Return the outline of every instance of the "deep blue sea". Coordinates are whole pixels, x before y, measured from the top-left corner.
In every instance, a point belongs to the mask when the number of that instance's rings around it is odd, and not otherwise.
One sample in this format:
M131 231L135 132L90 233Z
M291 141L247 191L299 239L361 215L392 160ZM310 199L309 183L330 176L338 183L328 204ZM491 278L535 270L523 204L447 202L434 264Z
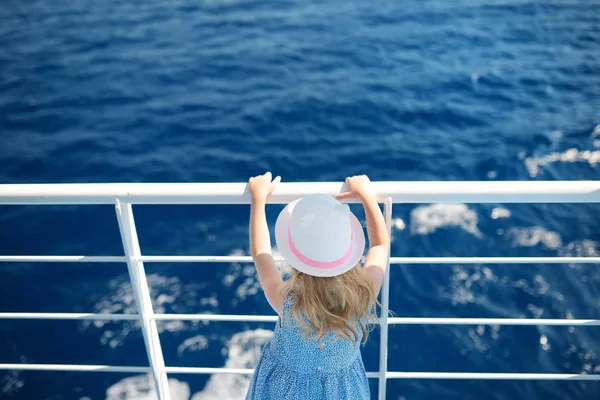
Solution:
M145 182L242 182L269 169L287 181L341 181L346 176L365 172L374 180L422 181L587 180L600 178L600 1L455 0L451 1L179 0L4 0L0 9L0 183ZM397 265L392 267L390 309L398 316L572 318L600 318L600 265ZM400 204L394 206L392 256L600 256L600 204ZM600 373L600 327L422 326L390 326L389 370L396 371ZM0 312L136 312L125 264L59 263L0 263ZM70 363L144 366L148 363L140 330L130 322L0 320L0 363ZM0 206L0 255L123 255L113 206ZM145 264L156 313L272 313L258 285L252 264ZM247 206L145 206L133 206L142 250L145 255L248 255ZM206 367L252 367L274 324L261 323L198 323L170 321L158 324L166 365ZM148 376L132 374L0 371L0 399L156 399ZM388 399L600 399L600 382L401 380L388 380ZM171 375L173 400L243 399L248 376ZM367 371L378 370L379 330L375 330L362 352ZM280 206L268 206L269 222L272 227ZM377 393L376 380L371 380L373 399Z

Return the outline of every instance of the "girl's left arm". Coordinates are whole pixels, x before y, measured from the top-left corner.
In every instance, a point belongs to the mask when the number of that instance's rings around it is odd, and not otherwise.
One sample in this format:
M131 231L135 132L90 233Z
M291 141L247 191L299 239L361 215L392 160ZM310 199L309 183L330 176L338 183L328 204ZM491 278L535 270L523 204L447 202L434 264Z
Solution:
M284 299L279 295L279 289L283 281L280 273L277 268L272 255L270 236L267 224L265 208L267 198L273 191L275 187L281 180L279 176L272 180L272 176L269 171L266 174L251 178L248 183L248 187L251 194L251 206L249 226L250 248L251 254L257 270L259 280L268 301L274 310L280 315Z

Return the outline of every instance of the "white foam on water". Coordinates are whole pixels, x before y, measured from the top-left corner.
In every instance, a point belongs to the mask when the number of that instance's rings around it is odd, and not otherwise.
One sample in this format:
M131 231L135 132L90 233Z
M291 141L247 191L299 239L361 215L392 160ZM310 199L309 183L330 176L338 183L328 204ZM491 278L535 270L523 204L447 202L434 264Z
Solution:
M493 342L498 340L500 336L500 326L494 325L489 326L479 325L473 328L468 328L466 332L462 329L452 329L455 338L459 343L461 349L460 351L462 355L466 355L471 352L481 353L486 359L490 359L492 355L491 349L492 350L494 346Z
M488 326L479 325L475 328L469 328L467 332L468 337L471 339L474 349L480 352L485 352L491 348L491 342L495 341L499 338L500 326L496 325Z
M261 350L261 346L270 340L273 335L273 331L262 329L256 329L242 332L234 335L228 343L227 359L225 363L224 367L229 368L255 368L260 356ZM193 395L191 400L240 400L244 399L252 377L248 375L226 374L214 374L210 378L203 390Z
M597 351L598 347L597 341L592 337L585 335L583 335L573 327L570 327L567 336L568 340L572 342L569 346L566 352L564 352L563 357L565 361L562 365L566 368L571 369L573 363L581 364L581 368L578 373L583 374L593 373L595 374L600 373L600 364Z
M543 350L548 351L550 350L550 345L548 341L548 337L545 335L541 335L539 341L540 344Z
M548 248L554 250L558 250L562 245L562 241L561 237L557 232L549 231L541 227L535 226L531 227L514 227L507 230L506 237L512 240L512 247L533 247L542 244Z
M411 215L411 234L416 235L423 235L435 232L437 229L445 227L459 227L476 237L480 238L482 235L478 228L478 217L475 211L471 210L466 204L458 203L460 204L433 204L424 206L420 206L412 210Z
M530 177L536 177L540 171L540 167L556 163L563 163L586 162L592 167L593 167L600 162L600 150L580 150L575 148L571 148L561 153L559 152L554 152L544 156L534 157L527 157L524 161L526 167L529 173Z
M106 400L156 400L158 397L155 388L154 380L150 374L129 377L122 380L109 387L106 392ZM187 383L172 378L168 380L170 394L172 400L189 400L190 396L190 389Z
M476 265L469 265L465 266L457 265L452 267L452 273L449 278L448 284L438 287L439 297L449 299L453 305L464 304L479 304L497 313L511 313L501 304L492 304L488 298L488 293L491 287L495 285L505 287L509 286L528 294L539 298L544 297L550 298L562 303L565 299L564 295L550 285L542 275L537 274L528 279L511 280L508 276L497 276L488 266ZM530 315L523 315L523 317L534 317L538 318L544 313L544 309L531 304L526 307Z
M558 312L561 318L576 318L569 309L571 299L563 295L558 289L564 286L552 278L554 276L537 273L518 279L511 279L509 275L495 275L494 272L504 274L503 270L479 265L452 266L452 273L447 284L438 287L439 297L448 299L453 305L466 304L475 304L499 316L529 318L546 318ZM600 373L600 365L598 361L598 342L594 336L583 333L585 329L569 326L568 331L561 339L570 349L564 353L563 367L575 373ZM538 227L517 230L515 235L518 245L529 246L543 244L553 249L560 256L591 257L600 256L600 243L590 240L577 240L562 246L562 241L557 234ZM499 327L477 326L466 331L459 329L453 331L456 340L461 347L461 354L465 355L471 352L480 352L487 358L492 355L493 341L498 340L502 332ZM516 309L507 304L495 303L488 298L488 294L499 287L510 287L539 300L532 304L527 304L526 309ZM587 265L579 264L569 264L574 271L567 272L576 274L573 282L581 283L581 293L587 293L586 287L591 287L600 283L600 275ZM556 337L545 331L540 331L539 344L541 352L557 351ZM595 303L597 299L590 297L583 300L590 304ZM575 293L580 290L574 286Z
M244 256L249 255L243 249L239 249L239 248L231 251L228 255L229 256L241 257Z
M195 304L210 305L216 308L218 304L215 293L211 293L208 297L200 297L206 292L202 290L207 284L187 283L182 283L178 277L168 277L157 274L148 274L147 280L150 287L153 309L155 313L184 313L188 310L186 304ZM100 298L93 307L96 313L114 313L137 314L137 308L129 278L125 275L118 278L112 279L108 284L108 294ZM112 348L116 348L122 345L130 333L139 331L139 321L98 321L81 321L82 329L101 329L100 342ZM197 326L197 322L188 322L175 320L157 323L158 333L185 331Z
M177 351L179 356L182 356L184 352L189 351L194 351L203 350L208 347L208 339L203 335L198 335L187 339L178 346Z
M396 218L392 219L392 227L397 230L404 230L406 227L406 225L402 218Z
M23 388L25 383L21 376L23 371L16 371L12 370L7 372L0 380L0 397L9 396L16 394L19 390Z
M522 278L515 281L510 281L505 283L513 287L518 289L528 294L539 298L544 297L551 297L561 302L564 301L564 296L556 290L552 289L551 285L548 283L542 275L537 274L533 278L533 280L529 279L524 279ZM533 305L529 304L526 309L531 312L533 316L538 317L542 315L545 311L543 308L539 308Z
M558 256L569 257L571 256L576 257L600 257L600 244L592 240L586 239L571 242L558 251Z
M439 286L439 296L445 298L449 298L453 305L473 303L479 303L481 299L478 296L477 292L482 292L484 297L490 283L499 280L489 267L480 265L464 266L457 265L452 267L452 274L448 285Z
M534 317L532 318L541 318L543 315L545 311L545 309L532 304L528 304L526 308L532 314L530 315Z
M231 263L227 272L222 279L222 282L225 287L230 287L237 278L238 278L240 269L241 269L241 264L237 263ZM230 256L242 256L246 255L243 250L239 249L235 249L227 255Z
M492 209L491 215L491 219L499 219L508 218L511 216L511 212L507 209L499 207Z
M227 287L236 287L236 297L232 298L231 305L235 306L249 297L258 293L261 287L258 278L255 267L253 263L230 263L227 272L222 279L223 284ZM247 254L243 249L234 249L228 256L243 256Z

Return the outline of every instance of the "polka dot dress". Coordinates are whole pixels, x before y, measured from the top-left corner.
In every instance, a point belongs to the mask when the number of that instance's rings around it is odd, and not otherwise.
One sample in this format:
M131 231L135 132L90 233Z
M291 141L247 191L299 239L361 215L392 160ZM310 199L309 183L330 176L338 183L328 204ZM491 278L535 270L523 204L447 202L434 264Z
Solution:
M283 305L281 324L277 323L273 338L263 346L261 356L253 376L246 398L248 400L272 400L276 399L295 400L323 400L370 399L369 386L359 347L363 336L357 323L360 338L357 343L344 339L335 340L336 336L332 331L321 340L321 345L315 340L301 336L302 328L292 315L290 300L286 299Z

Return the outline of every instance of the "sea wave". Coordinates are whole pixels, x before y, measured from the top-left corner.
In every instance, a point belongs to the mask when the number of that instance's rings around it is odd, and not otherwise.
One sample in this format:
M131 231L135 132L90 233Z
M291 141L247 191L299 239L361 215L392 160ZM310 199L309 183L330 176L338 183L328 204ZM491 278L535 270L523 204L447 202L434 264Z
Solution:
M172 400L244 400L252 376L247 375L227 374L217 374L211 376L203 389L190 397L190 388L188 383L173 378L169 378L169 387ZM243 331L234 335L228 342L224 353L228 355L223 368L237 368L241 369L254 368L259 358L262 345L272 338L273 331L261 329ZM153 400L157 398L155 387L152 375L146 374L126 378L110 386L106 392L106 400ZM202 342L202 338L198 341L196 337L182 343L180 347L191 349L190 343Z
M273 335L273 330L258 329L246 331L233 335L228 344L227 357L224 368L254 368L258 362L260 355L262 345L271 339ZM244 399L252 377L248 375L224 374L214 374L209 380L203 390L193 395L191 400L221 400L223 399L240 400Z
M433 205L419 206L411 211L410 226L411 234L416 235L423 235L435 232L437 230L444 227L459 227L476 237L480 238L482 234L478 228L478 215L465 204L431 204Z
M158 274L147 274L147 280L150 287L153 311L158 314L171 313L184 313L189 311L187 304L199 304L206 308L212 308L216 310L219 305L215 294L204 296L206 284L201 284L190 282L183 283L177 276L166 276ZM97 300L93 306L95 312L103 314L121 313L128 314L137 314L137 307L131 285L127 276L123 275L108 282L108 294ZM99 331L99 339L102 344L114 348L122 346L130 334L140 334L138 321L121 321L117 322L106 320L98 320L94 321L82 321L81 325L84 331L91 330ZM174 320L157 323L158 333L186 331L197 328L199 321L189 321Z
M593 168L600 162L600 150L580 150L576 148L572 148L561 152L555 152L539 157L527 157L524 162L529 172L529 174L532 178L537 177L540 171L540 167L544 167L556 163L586 163Z
M156 392L154 380L151 374L146 374L125 378L110 386L106 391L106 400L155 400L159 397ZM169 390L172 400L189 400L190 396L190 389L188 384L173 378L168 378L168 384Z

